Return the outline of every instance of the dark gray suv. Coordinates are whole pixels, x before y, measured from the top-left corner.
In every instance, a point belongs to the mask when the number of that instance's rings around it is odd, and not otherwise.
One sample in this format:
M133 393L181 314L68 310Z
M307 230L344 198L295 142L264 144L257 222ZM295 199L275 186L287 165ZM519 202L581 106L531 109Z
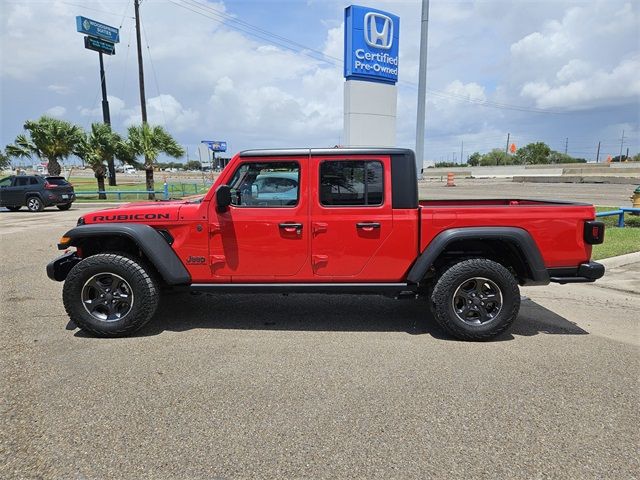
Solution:
M52 176L44 177L37 175L19 175L4 178L0 180L0 205L12 211L18 211L22 206L26 206L29 211L34 212L42 211L46 207L55 205L59 210L68 210L75 199L74 187L63 177Z

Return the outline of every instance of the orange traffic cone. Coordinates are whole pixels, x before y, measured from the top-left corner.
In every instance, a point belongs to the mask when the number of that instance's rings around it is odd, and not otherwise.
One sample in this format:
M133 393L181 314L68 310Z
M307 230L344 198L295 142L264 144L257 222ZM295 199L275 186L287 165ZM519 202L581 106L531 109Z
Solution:
M454 182L454 173L451 172L447 174L447 182L446 186L448 187L452 187L456 186Z

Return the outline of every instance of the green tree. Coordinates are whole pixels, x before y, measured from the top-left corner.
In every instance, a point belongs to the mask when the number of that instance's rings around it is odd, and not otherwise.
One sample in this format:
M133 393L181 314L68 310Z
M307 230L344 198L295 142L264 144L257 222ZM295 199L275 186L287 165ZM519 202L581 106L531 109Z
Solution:
M28 134L21 134L17 136L13 144L7 145L6 152L10 157L25 158L32 158L35 154L39 159L48 161L48 173L53 176L60 175L61 169L60 163L72 154L83 137L83 130L78 126L66 121L42 115L40 119L33 121L25 121L24 128Z
M107 164L109 160L114 157L119 157L122 151L122 138L116 133L112 131L109 125L102 123L93 123L91 126L91 131L84 135L76 148L75 154L92 168L98 185L98 192L105 192L105 178L107 174ZM99 199L106 199L106 194L99 193Z
M0 151L0 170L5 169L10 167L10 157L1 150Z
M479 166L482 156L479 152L473 152L475 153L471 154L468 160L468 165L473 166Z
M141 125L129 127L128 134L126 152L135 156L133 157L144 156L144 167L146 175L146 187L147 191L154 191L154 167L161 152L174 158L178 158L184 155L184 150L168 132L162 126L151 126L145 123ZM155 195L151 192L148 199L154 199Z
M518 160L518 163L523 164L544 164L549 163L549 156L552 150L543 142L537 142L535 143L531 143L517 150L515 155Z
M184 168L188 170L201 170L202 168L201 162L197 160L191 160L187 162L186 163L184 167Z
M496 148L485 154L481 156L480 163L481 166L504 165L509 165L515 163L511 155L507 154L504 150Z

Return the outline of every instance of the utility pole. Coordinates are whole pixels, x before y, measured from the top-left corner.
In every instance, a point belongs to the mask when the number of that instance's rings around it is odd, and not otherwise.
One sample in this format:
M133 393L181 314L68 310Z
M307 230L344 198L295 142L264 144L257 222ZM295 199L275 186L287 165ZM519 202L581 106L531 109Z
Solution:
M139 0L134 0L135 19L137 47L137 54L139 74L139 84L141 107L142 120L143 124L147 124L147 117L144 82L143 60L142 56L141 33L139 11Z
M624 159L628 161L629 157L629 147L627 147L626 152L626 159Z
M505 153L508 154L509 149L510 133L508 133L507 136L507 140L505 149ZM496 167L499 163L499 160L497 156L496 157Z
M564 154L567 155L568 147L568 136L565 141L565 147Z
M460 160L461 165L463 161L463 151L464 143L462 139L461 142L461 147Z
M598 142L597 151L596 162L599 163L599 158L601 143L600 141Z
M622 160L622 154L624 139L624 131L623 129L622 133L620 149L619 161L621 162Z
M139 83L142 121L143 127L147 124L147 116L144 81L143 61L142 54L141 35L139 9L139 0L134 0L135 21L136 29L137 53L139 76ZM145 168L146 190L148 191L152 189L153 179L153 167L150 163L146 153L145 156ZM155 199L155 194L149 193L149 199L151 200Z
M107 95L106 78L103 59L103 53L99 51L100 80L101 79L102 104L103 120L104 123L111 126L109 105ZM110 156L107 162L108 174L108 182L110 186L116 186L116 175L113 156Z
M420 43L419 78L418 87L416 138L416 159L417 175L419 179L422 178L421 171L423 167L424 155L425 122L426 96L426 79L427 57L428 24L429 10L429 0L422 0L421 24Z

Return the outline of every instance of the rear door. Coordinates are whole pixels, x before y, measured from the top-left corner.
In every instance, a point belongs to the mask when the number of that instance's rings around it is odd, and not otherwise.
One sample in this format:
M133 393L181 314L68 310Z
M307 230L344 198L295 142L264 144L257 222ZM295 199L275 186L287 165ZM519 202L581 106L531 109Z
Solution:
M391 232L393 227L392 210L389 185L391 184L389 156L352 156L348 157L328 156L312 158L313 172L311 185L313 201L311 209L312 225L312 265L315 276L343 278L357 277L373 257Z

